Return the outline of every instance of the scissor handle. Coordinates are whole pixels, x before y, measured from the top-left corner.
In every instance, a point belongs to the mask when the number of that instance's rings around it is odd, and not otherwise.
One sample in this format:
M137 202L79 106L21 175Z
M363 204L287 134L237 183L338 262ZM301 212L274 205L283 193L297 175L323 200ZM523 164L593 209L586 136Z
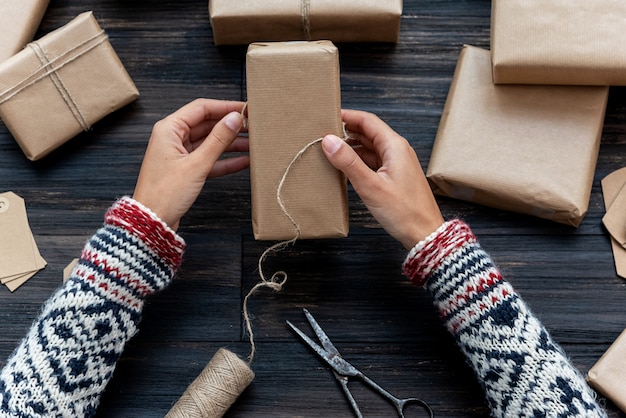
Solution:
M400 418L405 418L404 410L408 404L418 404L428 413L430 418L434 418L434 412L426 402L418 398L411 398L399 399L383 388L361 372L358 370L354 376L359 378L374 389L381 395L394 405Z
M400 418L405 418L404 411L408 404L417 404L423 408L429 415L430 418L434 418L434 412L426 402L418 398L413 398L397 399L396 397L396 401L392 401L396 406Z

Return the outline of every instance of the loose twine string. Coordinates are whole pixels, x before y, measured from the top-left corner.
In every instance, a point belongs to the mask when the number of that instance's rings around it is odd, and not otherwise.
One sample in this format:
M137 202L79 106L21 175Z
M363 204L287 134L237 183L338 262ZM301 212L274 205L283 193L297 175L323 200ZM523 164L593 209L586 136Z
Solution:
M305 39L310 42L311 39L311 33L310 10L310 0L301 0L301 11L302 23Z
M300 158L314 145L321 142L323 138L318 138L304 146L294 157L287 167L279 183L276 193L276 198L282 212L290 221L296 230L294 238L280 242L269 247L263 252L258 261L258 268L260 280L249 292L243 300L243 311L246 329L249 335L251 350L247 363L243 361L235 354L223 348L218 351L200 374L189 386L173 407L164 418L220 418L237 399L252 381L255 375L249 366L254 359L255 345L248 305L249 298L262 288L268 288L277 292L281 291L287 280L287 273L283 271L277 271L268 279L263 270L263 264L268 255L281 250L294 243L300 238L301 232L300 226L288 211L282 196L282 190L290 172ZM245 115L247 104L245 104L241 112L244 122L244 127L247 128L247 119ZM344 140L349 139L344 125Z
M265 274L263 269L263 265L267 257L273 253L278 252L295 243L301 237L301 230L300 226L288 211L282 196L282 191L288 176L293 168L304 154L314 146L322 141L324 137L320 137L308 143L295 155L286 168L281 178L276 191L276 199L282 212L289 220L294 227L295 233L293 238L279 242L267 248L258 259L258 272L261 280L254 286L251 289L245 297L243 303L243 313L246 329L249 336L249 340L251 347L251 351L248 357L248 364L251 364L254 358L256 347L251 322L251 317L248 307L248 300L252 296L261 288L268 288L276 292L280 292L283 288L288 278L287 272L281 270L276 272L268 279ZM247 107L247 102L241 111L242 117L244 117L244 126L247 126L247 119L245 115ZM343 125L343 140L346 142L349 138L345 125Z

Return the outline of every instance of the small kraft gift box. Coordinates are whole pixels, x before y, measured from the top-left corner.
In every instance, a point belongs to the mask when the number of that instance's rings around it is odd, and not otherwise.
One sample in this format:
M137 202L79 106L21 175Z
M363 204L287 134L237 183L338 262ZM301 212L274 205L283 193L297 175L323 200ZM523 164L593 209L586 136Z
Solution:
M465 45L461 52L439 126L427 172L427 177L435 193L492 207L528 214L578 227L587 211L598 153L608 95L608 87L578 86L498 85L492 83L490 51Z
M233 0L209 0L209 10L215 45L244 44L263 41L326 40L337 42L381 42L394 43L398 41L403 4L402 0L285 0L279 1Z
M9 58L22 49L26 44L32 40L40 24L50 0L23 0L15 1L5 0L0 3L0 62Z
M493 0L491 18L491 44L494 82L498 84L551 84L574 85L626 85L626 28L624 23L626 19L626 2L619 0Z
M255 43L248 47L246 63L250 149L250 166L253 232L256 240L281 240L297 238L321 238L344 237L348 232L347 182L343 174L331 166L323 154L320 141L324 135L333 134L343 138L339 75L338 49L329 41L315 42Z
M139 94L133 82L109 42L108 38L95 19L92 12L85 12L64 26L31 43L17 54L0 64L0 116L29 160L38 160L81 132L90 129L93 124L114 111L135 100Z

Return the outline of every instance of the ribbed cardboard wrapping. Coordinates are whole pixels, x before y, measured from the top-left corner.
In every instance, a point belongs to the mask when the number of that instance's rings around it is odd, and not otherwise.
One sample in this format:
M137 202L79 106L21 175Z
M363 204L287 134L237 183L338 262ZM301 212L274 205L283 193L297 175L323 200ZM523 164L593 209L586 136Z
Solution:
M50 0L5 0L0 3L0 62L9 58L19 51L29 42L33 39L48 6Z
M0 64L0 116L28 158L32 160L40 159L105 116L138 98L138 91L99 25L91 12L85 12L64 26L30 44L17 54Z
M575 226L579 225L587 211L598 153L609 87L513 85L494 85L491 76L490 51L466 46L462 49L441 119L427 172L427 177L435 193L492 207L528 214Z
M259 43L250 45L246 62L250 148L250 170L252 194L252 221L255 238L259 240L293 239L298 231L282 210L277 200L278 186L288 167L300 150L313 141L328 134L343 136L339 75L338 49L329 41L311 42ZM348 232L347 186L345 177L330 165L323 154L321 144L317 143L311 147L294 163L285 180L281 195L287 211L301 229L300 238L325 238L346 236Z
M335 42L385 42L394 43L398 41L403 4L401 0L342 0L268 0L264 1L248 0L209 0L209 10L215 45L241 44L268 41L318 40L323 39Z
M618 0L494 0L492 4L491 25L491 44L494 82L498 84L548 84L571 85L626 85L626 32L624 22L626 18L626 2Z

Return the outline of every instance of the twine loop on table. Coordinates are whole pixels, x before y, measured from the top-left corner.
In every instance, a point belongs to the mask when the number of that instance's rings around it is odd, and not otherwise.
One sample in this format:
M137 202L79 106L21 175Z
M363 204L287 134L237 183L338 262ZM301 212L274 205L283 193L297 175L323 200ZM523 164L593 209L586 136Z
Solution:
M79 124L85 131L90 129L90 126L79 107L59 76L58 71L108 40L108 37L102 29L101 31L74 46L53 59L49 59L41 45L36 41L27 45L33 52L40 62L41 66L18 82L0 93L0 105L5 103L28 88L45 78L49 77ZM86 47L77 53L74 53L84 47Z
M263 265L267 257L272 253L280 251L296 242L301 237L301 230L300 226L287 209L282 195L282 191L288 176L291 171L303 155L314 146L322 141L324 137L320 137L310 142L297 152L286 168L279 182L276 192L276 199L282 212L289 220L294 227L295 233L293 238L279 242L267 248L258 259L258 273L261 280L248 292L243 301L243 312L245 327L248 333L251 347L251 351L248 360L249 365L253 361L256 349L251 322L251 317L248 308L248 302L249 298L262 288L267 288L279 293L287 281L288 277L287 273L281 270L276 272L268 279L263 270ZM241 114L244 119L244 127L248 125L246 116L247 102L242 109ZM343 125L343 140L347 142L350 138L344 123Z

